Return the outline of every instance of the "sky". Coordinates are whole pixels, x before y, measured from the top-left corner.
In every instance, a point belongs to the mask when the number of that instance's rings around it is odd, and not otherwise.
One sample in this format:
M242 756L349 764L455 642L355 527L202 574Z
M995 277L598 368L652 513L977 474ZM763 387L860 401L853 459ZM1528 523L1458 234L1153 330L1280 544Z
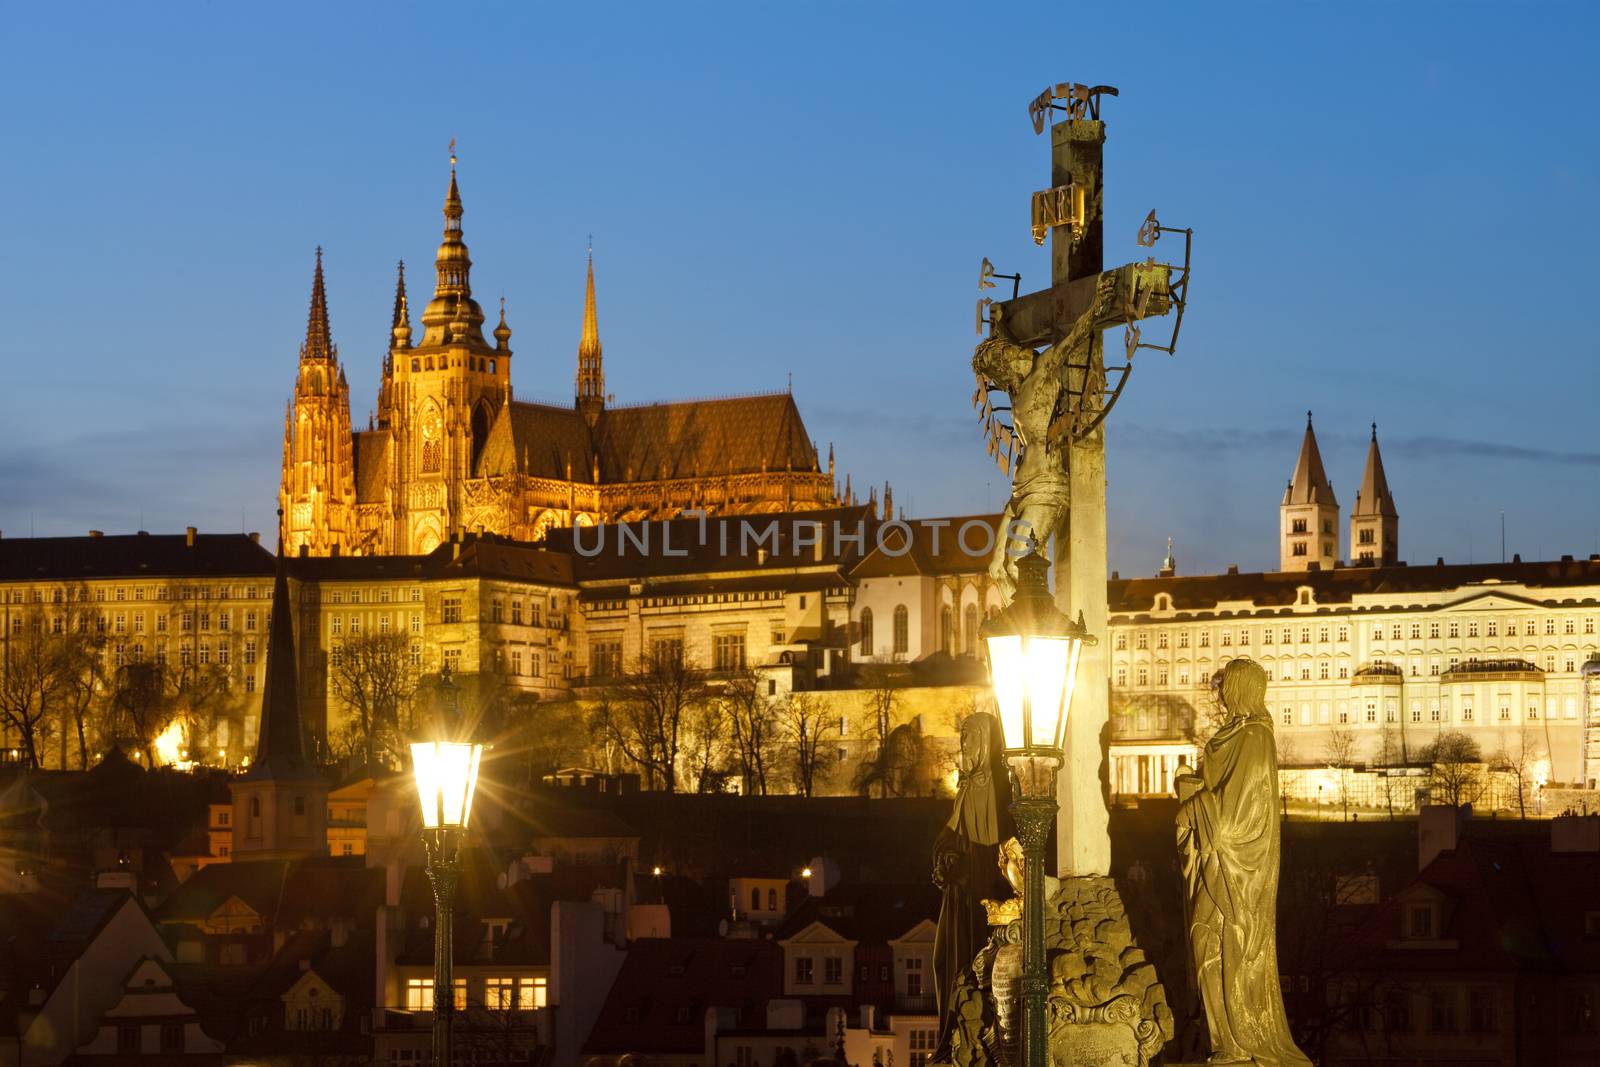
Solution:
M1107 84L1106 264L1144 258L1134 236L1147 211L1196 231L1190 303L1176 356L1144 352L1108 425L1110 564L1125 575L1154 573L1172 536L1181 573L1275 567L1278 504L1311 409L1327 469L1347 518L1375 421L1402 524L1403 559L1498 560L1503 512L1507 550L1529 558L1600 552L1600 452L1591 250L1600 242L1600 127L1587 103L1600 8L1549 3L990 5L919 3L670 4L6 5L4 251L0 258L0 533L273 529L283 416L303 335L315 246L324 247L332 328L364 427L386 347L396 259L408 261L414 307L430 286L452 136L457 139L474 292L487 309L506 296L518 397L571 402L587 245L593 239L608 390L633 403L792 388L810 433L860 488L886 483L913 517L997 511L1007 494L970 409L977 269L984 255L1031 290L1047 283L1048 261L1028 236L1028 196L1049 184L1048 139L1033 135L1026 103L1059 80Z

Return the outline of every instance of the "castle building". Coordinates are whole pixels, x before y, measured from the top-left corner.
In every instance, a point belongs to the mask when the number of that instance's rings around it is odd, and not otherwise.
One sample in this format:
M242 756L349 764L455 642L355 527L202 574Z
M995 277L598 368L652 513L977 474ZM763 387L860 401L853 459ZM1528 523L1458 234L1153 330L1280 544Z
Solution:
M511 332L503 304L491 340L483 336L484 312L472 295L469 255L462 228L463 206L453 160L433 295L421 315L421 338L414 338L402 263L375 416L367 430L352 430L345 373L332 338L320 250L314 275L308 327L285 425L280 501L287 517L287 548L319 555L425 554L460 532L484 532L537 542L552 528L670 516L693 509L726 514L768 513L831 506L838 496L830 453L826 471L788 392L669 403L616 406L606 388L590 254L572 406L531 403L513 397Z
M1584 665L1600 656L1600 556L1532 562L1409 566L1399 559L1399 515L1387 482L1374 428L1351 525L1350 563L1338 560L1339 511L1308 420L1295 471L1280 507L1281 555L1278 572L1180 576L1170 558L1156 577L1123 579L1114 574L1109 585L1112 705L1111 788L1118 795L1170 795L1176 765L1193 762L1216 717L1212 677L1234 656L1255 658L1269 673L1268 705L1275 721L1281 764L1404 766L1443 731L1463 732L1477 743L1485 761L1517 766L1530 781L1585 784L1595 776L1584 768L1584 747L1600 747L1600 730L1586 743L1585 724L1600 721L1600 696L1585 688Z

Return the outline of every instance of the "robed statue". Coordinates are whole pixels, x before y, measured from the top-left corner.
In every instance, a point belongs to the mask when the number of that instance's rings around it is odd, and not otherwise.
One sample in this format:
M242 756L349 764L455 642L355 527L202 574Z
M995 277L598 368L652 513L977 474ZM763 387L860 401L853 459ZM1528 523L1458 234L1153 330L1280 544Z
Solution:
M1267 679L1262 667L1247 659L1234 659L1222 671L1221 696L1226 721L1206 745L1198 773L1179 773L1177 839L1185 877L1189 940L1196 981L1205 1010L1212 1051L1209 1064L1254 1064L1263 1067L1310 1067L1310 1061L1292 1039L1279 987L1276 934L1276 905L1281 853L1280 828L1277 816L1277 763L1272 723L1264 702Z
M974 712L961 724L958 787L952 815L940 830L935 842L933 879L943 896L935 937L933 965L935 994L939 1019L939 1051L946 1054L950 1035L952 992L962 971L970 966L988 940L988 925L982 900L1000 895L1003 884L997 859L997 846L1015 833L1010 812L1011 794L1002 733L998 720L987 712ZM937 1054L935 1061L941 1062L947 1057Z

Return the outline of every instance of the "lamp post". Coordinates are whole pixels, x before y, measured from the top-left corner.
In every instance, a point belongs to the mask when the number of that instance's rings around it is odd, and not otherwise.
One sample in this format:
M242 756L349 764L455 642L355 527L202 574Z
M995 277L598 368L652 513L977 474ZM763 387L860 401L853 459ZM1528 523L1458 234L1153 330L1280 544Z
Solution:
M1044 857L1057 809L1056 778L1064 759L1064 737L1082 646L1094 642L1079 618L1076 622L1057 609L1046 583L1049 563L1034 546L1017 563L1017 584L1010 604L981 627L989 654L991 680L1003 730L1006 754L1015 782L1013 812L1024 857L1022 1002L1024 1011L1023 1067L1045 1067L1049 1063L1045 1019L1048 985L1045 957L1043 914Z
M440 674L442 712L430 738L411 744L414 776L422 814L422 833L428 874L435 896L435 961L432 1060L434 1067L446 1067L450 1064L451 1024L454 1007L452 969L453 895L458 874L461 843L468 824L483 746L468 739L462 729L456 700L458 690L447 666Z

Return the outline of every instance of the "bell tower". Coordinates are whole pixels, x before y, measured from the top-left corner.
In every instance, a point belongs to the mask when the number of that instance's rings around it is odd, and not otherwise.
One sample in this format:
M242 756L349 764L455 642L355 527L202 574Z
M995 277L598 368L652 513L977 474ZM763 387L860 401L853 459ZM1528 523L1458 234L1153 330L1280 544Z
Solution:
M303 546L312 555L330 555L356 544L354 467L347 381L332 341L322 262L322 249L317 249L306 337L301 347L294 395L286 413L279 504L284 513L284 551L297 552Z
M1339 507L1331 483L1326 476L1312 425L1312 413L1308 410L1306 428L1296 466L1280 505L1280 571L1332 570L1340 557Z
M511 332L502 312L493 345L483 335L484 312L471 294L471 261L462 231L463 209L452 142L450 182L444 204L444 232L436 257L436 288L421 317L423 330L420 341L413 345L402 279L397 295L388 365L393 369L384 382L391 438L390 471L396 485L405 487L404 496L395 501L395 552L425 553L482 518L468 512L465 482L475 476L477 464L493 423L510 391Z
M1398 563L1398 512L1387 483L1374 423L1362 482L1353 507L1350 525L1350 558L1352 563L1387 566Z

